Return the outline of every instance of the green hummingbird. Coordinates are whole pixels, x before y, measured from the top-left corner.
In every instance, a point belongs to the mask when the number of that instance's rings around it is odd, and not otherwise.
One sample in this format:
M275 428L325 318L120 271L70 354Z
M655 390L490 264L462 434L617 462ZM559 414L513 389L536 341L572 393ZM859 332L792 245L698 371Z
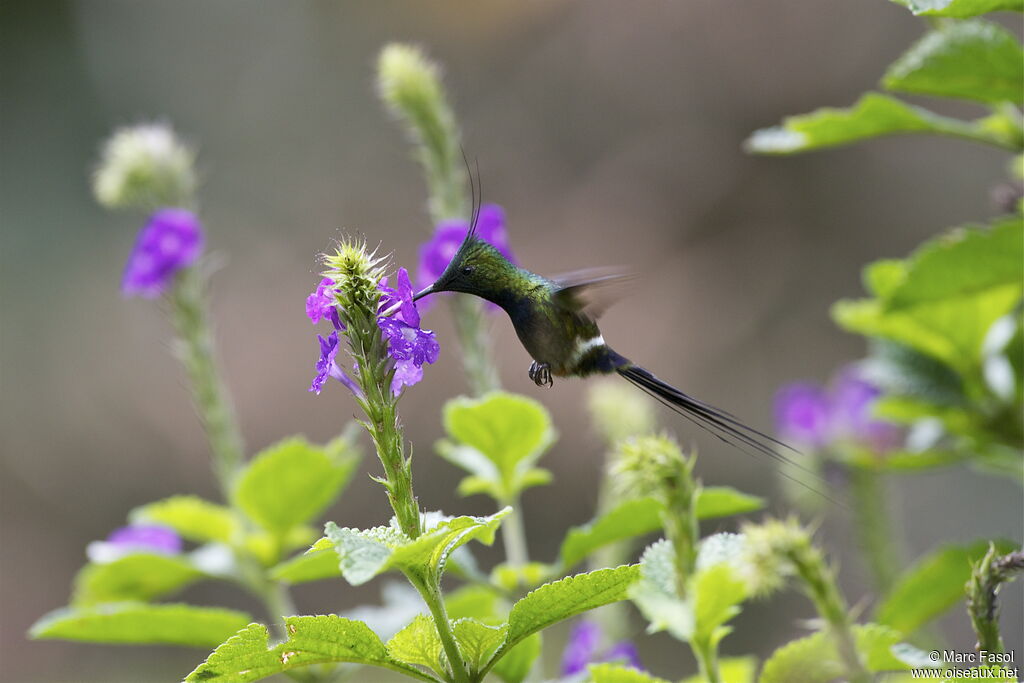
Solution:
M473 295L494 303L507 313L521 342L533 360L528 372L530 378L539 386L553 386L553 377L586 377L591 375L616 373L670 408L724 441L741 449L750 448L776 460L790 462L774 446L790 447L743 423L727 412L686 394L615 351L605 342L596 320L602 307L589 296L599 286L622 277L615 275L584 275L549 279L515 265L490 244L476 235L474 220L466 237L442 274L433 284L415 294L414 300L439 292L457 292Z

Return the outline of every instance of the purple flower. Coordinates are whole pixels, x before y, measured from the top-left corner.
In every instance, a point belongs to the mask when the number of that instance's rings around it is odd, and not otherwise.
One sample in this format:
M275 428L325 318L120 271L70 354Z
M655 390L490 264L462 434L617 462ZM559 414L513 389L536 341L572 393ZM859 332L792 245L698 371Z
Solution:
M427 286L437 280L442 274L468 233L470 225L465 221L443 221L438 225L433 237L421 246L418 279L422 286ZM481 208L477 226L477 235L492 245L509 260L515 262L515 258L509 248L503 208L492 204L485 204Z
M124 296L139 296L145 298L155 298L164 293L178 270L192 265L200 255L203 244L203 231L198 218L188 210L175 208L166 208L155 211L139 234L125 267L121 287Z
M866 380L853 365L841 370L833 380L828 391L819 386L803 383L796 383L785 386L777 393L775 401L776 427L781 437L817 449L838 441L853 441L869 446L877 452L884 452L900 446L903 431L894 424L876 419L871 415L872 405L881 394L881 390Z
M432 331L420 329L420 317L413 300L414 290L406 268L399 268L397 275L397 289L390 288L385 277L376 287L381 293L378 309L382 314L396 304L400 307L393 316L378 316L377 323L387 344L387 352L394 362L394 373L391 386L392 393L397 396L404 387L418 383L423 377L423 363L435 363L439 355L439 345ZM335 324L336 330L327 339L318 335L321 351L320 358L316 364L317 374L308 390L320 394L329 376L337 379L347 386L356 396L363 396L360 388L338 365L335 359L339 348L338 330L346 329L339 321ZM315 322L329 314L328 309L337 317L337 309L330 293L333 282L326 277L307 299L306 307L308 316ZM332 303L328 306L324 303L328 298Z
M643 670L635 647L630 643L624 641L601 653L599 649L601 638L601 630L598 624L586 620L577 623L571 632L562 657L562 676L569 676L582 673L590 663L615 661L624 663L627 667Z
M329 319L336 330L345 330L344 326L340 320L334 293L334 282L329 278L323 278L316 290L307 297L306 304L306 314L315 325L322 319Z
M828 440L829 420L829 398L821 387L804 383L795 383L785 386L777 392L775 399L776 431L783 439L817 448L825 444Z
M152 525L134 525L119 528L113 531L106 540L91 542L87 548L87 555L91 562L98 564L110 563L128 555L139 553L174 555L182 553L183 543L180 537L172 530L162 526Z
M864 442L879 452L891 450L899 445L902 433L899 427L891 423L878 420L872 416L873 405L882 393L880 389L863 378L855 367L848 367L842 371L837 379L833 381L831 427L834 438L846 438Z

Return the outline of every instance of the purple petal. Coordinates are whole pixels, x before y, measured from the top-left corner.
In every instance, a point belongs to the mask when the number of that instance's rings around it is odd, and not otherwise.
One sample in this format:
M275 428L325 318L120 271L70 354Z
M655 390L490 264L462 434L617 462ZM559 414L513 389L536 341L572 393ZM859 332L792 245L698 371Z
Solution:
M306 314L314 324L325 318L330 319L337 329L343 329L339 318L333 289L335 283L329 278L323 278L316 290L307 297L306 304Z
M139 525L122 527L111 532L107 539L107 543L124 550L131 550L143 552L152 552L164 554L176 554L181 552L183 547L182 541L175 532L165 527L153 525Z
M872 408L874 403L881 395L881 390L864 378L856 367L851 366L842 370L833 383L831 426L835 438L847 438L866 443L879 452L893 449L901 442L902 430L893 424L872 417Z
M461 221L443 223L439 225L432 238L420 247L420 265L418 273L418 281L421 285L426 286L436 281L444 271L468 233L468 223Z
M623 664L628 667L639 670L644 670L637 649L631 642L624 641L615 645L604 653L601 657L601 661L606 662L617 662Z
M396 396L400 394L404 386L411 386L422 380L423 374L423 370L422 365L417 365L411 360L396 362L394 375L392 381L391 388L392 394Z
M815 385L803 383L793 383L783 387L776 393L775 402L776 430L782 439L795 442L817 448L823 446L829 438L829 401L823 389Z
M312 382L309 391L320 394L327 380L330 375L339 346L338 332L334 331L326 339L318 334L321 353L320 357L316 364L317 373Z
M364 395L360 387L336 362L332 362L331 368L329 370L329 375L336 379L349 389L356 397L363 399Z
M191 211L175 208L165 208L153 213L139 234L126 264L122 279L121 288L123 295L156 298L165 292L178 271L193 264L199 257L203 244L203 230L198 218Z
M562 675L567 676L582 672L594 659L601 636L601 629L595 622L582 621L576 624L571 632L566 646L563 652L562 663Z
M397 274L397 295L401 303L401 314L404 321L408 324L414 327L419 327L420 323L420 317L413 302L414 290L407 271L405 268L399 268Z

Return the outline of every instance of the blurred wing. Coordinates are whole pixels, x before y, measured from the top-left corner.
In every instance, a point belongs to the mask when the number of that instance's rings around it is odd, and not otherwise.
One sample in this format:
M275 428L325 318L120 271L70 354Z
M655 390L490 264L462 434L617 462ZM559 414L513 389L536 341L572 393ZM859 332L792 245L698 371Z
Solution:
M594 318L600 317L612 304L623 298L628 291L628 285L635 280L635 276L620 269L609 269L590 269L564 274L551 278L556 286L553 297L555 303L571 311L584 313Z

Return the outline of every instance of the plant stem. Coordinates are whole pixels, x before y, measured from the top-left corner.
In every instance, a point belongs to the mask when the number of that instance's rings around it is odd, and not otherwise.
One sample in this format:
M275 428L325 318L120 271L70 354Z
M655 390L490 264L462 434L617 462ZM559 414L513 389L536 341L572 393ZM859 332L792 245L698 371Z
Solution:
M488 392L500 389L500 381L493 355L491 340L487 328L486 313L484 307L480 301L472 297L464 295L453 295L450 304L460 345L462 363L472 392L476 396L482 396Z
M418 591L431 612L441 643L449 662L455 683L472 683L473 681L466 667L448 618L437 576L423 576L408 572L406 576Z
M503 543L508 564L515 568L520 568L526 565L529 561L525 530L521 513L518 496L502 504L511 506L511 512L504 518L501 530Z
M189 268L180 273L177 281L170 294L171 317L178 336L175 348L188 376L194 404L208 438L216 472L225 500L230 500L232 482L242 462L244 446L229 394L220 376L215 358L213 337L206 304L205 279L198 268Z
M991 543L988 552L974 567L971 578L967 585L968 601L968 612L974 629L978 637L976 649L994 653L1004 653L1006 648L999 632L997 594L1001 584L1012 579L1014 574L1024 570L1024 552L1018 550L1003 556L997 556L995 545Z
M794 566L819 614L824 620L833 639L841 659L845 664L849 680L859 683L870 681L870 676L866 670L857 650L846 603L839 590L834 573L827 565L821 553L807 539L807 543L800 543L789 549L785 553Z
M709 683L719 683L721 679L719 670L718 661L717 648L709 642L702 641L691 643L691 648L697 660L700 672L704 679Z
M852 500L854 509L855 528L878 595L888 595L902 565L902 544L897 539L896 525L891 518L884 474L878 471L862 467L850 468Z

